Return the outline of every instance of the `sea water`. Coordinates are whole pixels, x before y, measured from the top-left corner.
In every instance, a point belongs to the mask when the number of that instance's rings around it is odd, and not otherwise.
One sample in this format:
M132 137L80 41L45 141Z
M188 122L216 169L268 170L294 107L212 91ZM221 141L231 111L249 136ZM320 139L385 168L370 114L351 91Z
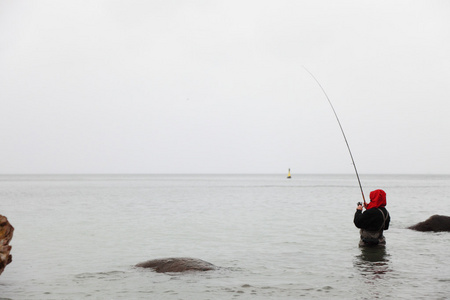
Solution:
M366 249L358 248L359 232L352 222L357 202L363 200L355 175L294 175L290 180L284 175L6 175L0 176L0 214L5 215L16 229L11 243L13 260L0 277L0 299L263 299L450 299L450 233L426 233L413 231L406 228L435 214L450 215L450 176L416 175L362 175L361 179L367 199L370 191L379 188L386 190L391 222L389 230L385 232L387 243L386 248ZM163 274L133 267L139 262L163 257L194 257L213 263L220 269L208 272Z

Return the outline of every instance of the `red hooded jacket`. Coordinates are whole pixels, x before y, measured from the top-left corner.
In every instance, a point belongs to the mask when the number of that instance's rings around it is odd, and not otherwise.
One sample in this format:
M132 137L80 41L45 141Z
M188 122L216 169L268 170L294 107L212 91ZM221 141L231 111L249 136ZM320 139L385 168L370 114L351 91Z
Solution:
M379 189L371 192L370 195L370 203L368 204L364 213L360 210L356 210L354 218L354 223L356 227L370 231L378 231L384 222L384 230L389 229L390 217L385 207L386 205L386 194L383 190ZM378 209L380 209L383 213L382 215ZM387 217L386 221L384 221L384 217Z

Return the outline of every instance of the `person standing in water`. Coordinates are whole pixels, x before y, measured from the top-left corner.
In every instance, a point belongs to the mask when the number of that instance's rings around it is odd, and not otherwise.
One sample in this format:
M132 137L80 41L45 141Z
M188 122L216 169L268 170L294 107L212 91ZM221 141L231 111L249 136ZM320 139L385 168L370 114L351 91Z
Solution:
M362 204L358 203L357 209L354 216L354 223L357 228L360 228L360 233L361 239L359 245L362 246L366 246L385 245L386 241L382 231L388 230L390 221L389 213L385 207L386 205L386 194L383 190L379 189L371 192L370 195L370 203L368 204L364 213L362 212L363 208Z

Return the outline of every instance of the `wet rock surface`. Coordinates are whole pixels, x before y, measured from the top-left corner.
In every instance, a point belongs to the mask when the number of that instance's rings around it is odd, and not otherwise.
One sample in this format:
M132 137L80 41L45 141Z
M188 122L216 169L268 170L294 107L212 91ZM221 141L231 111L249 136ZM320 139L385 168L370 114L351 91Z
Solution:
M200 271L207 271L216 269L217 267L210 263L202 260L193 258L182 257L180 258L167 258L157 259L151 260L137 264L136 267L146 268L150 268L159 273L174 272Z
M431 231L435 232L446 231L450 232L450 216L436 215L434 215L422 222L418 223L415 225L408 227L408 228L413 230L426 232L427 231Z
M12 255L10 254L11 248L9 244L13 236L14 227L10 224L5 216L0 215L0 274L2 274L7 265L12 262Z

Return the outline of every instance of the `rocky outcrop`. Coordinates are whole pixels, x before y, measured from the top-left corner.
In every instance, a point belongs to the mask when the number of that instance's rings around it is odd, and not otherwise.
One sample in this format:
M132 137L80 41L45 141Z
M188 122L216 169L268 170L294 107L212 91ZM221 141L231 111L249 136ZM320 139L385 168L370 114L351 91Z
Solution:
M7 265L12 262L12 256L10 255L11 247L9 244L13 236L13 233L14 229L8 221L6 217L1 215L0 216L0 273L1 275Z
M164 258L162 259L157 259L151 260L137 264L136 267L150 268L159 273L174 272L199 271L207 271L216 269L217 267L210 263L199 259L191 258Z
M422 222L418 223L414 225L407 228L418 231L431 231L435 232L446 231L450 231L450 217L448 216L438 215L434 215Z

